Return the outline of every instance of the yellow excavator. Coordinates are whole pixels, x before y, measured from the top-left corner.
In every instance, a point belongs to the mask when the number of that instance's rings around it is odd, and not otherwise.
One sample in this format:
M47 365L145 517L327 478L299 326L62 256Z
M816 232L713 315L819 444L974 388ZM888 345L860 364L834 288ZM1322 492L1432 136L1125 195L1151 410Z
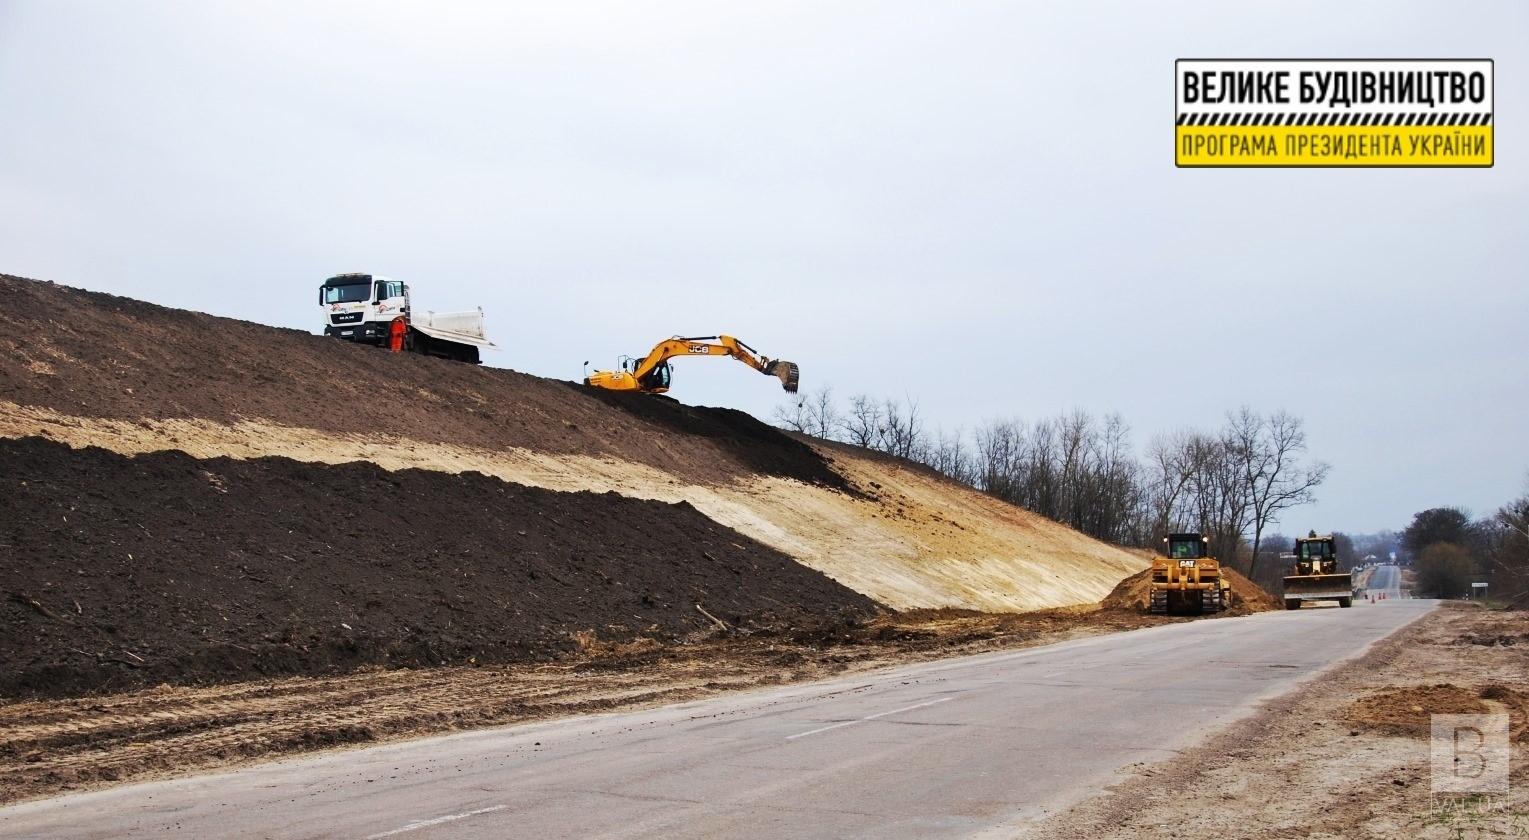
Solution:
M1166 556L1154 558L1149 586L1148 612L1159 614L1196 614L1223 611L1231 605L1230 583L1222 574L1218 561L1210 556L1208 538L1198 533L1172 533L1163 538Z
M795 363L765 357L738 339L725 335L696 337L675 336L660 342L643 358L622 357L620 370L606 371L598 370L586 376L584 385L611 390L661 394L669 390L672 375L669 359L679 356L730 356L765 374L779 378L785 390L794 394L798 390L799 370Z

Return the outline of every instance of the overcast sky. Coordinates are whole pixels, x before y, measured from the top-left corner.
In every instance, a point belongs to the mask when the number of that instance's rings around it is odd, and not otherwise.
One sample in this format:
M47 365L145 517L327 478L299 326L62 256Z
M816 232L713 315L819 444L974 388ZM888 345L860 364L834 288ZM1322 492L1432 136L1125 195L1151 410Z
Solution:
M331 273L366 270L409 281L422 308L484 307L497 351L487 363L570 380L671 335L725 332L801 365L803 387L916 398L929 419L950 429L1001 416L1035 418L1077 408L1125 415L1142 447L1154 432L1218 425L1228 408L1287 409L1307 419L1312 454L1334 465L1319 504L1287 515L1283 531L1399 528L1423 507L1454 503L1484 514L1524 490L1529 464L1529 144L1524 141L1529 3L1005 3L444 3L0 2L0 271L317 332L316 286ZM1172 60L1194 57L1487 57L1496 59L1496 167L1489 170L1175 170L1172 157ZM729 362L693 359L677 363L673 395L687 402L738 406L766 418L783 395L776 383Z

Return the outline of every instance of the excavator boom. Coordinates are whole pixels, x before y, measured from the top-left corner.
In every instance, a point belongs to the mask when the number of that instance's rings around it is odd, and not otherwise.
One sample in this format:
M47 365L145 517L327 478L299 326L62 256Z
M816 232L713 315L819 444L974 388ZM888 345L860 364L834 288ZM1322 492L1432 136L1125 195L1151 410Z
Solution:
M675 336L660 342L643 358L626 363L620 371L596 371L585 378L585 384L611 390L638 391L648 393L665 393L670 385L669 359L679 356L730 356L762 373L779 378L785 390L794 394L798 389L799 369L795 363L765 357L743 342L730 335L695 337Z

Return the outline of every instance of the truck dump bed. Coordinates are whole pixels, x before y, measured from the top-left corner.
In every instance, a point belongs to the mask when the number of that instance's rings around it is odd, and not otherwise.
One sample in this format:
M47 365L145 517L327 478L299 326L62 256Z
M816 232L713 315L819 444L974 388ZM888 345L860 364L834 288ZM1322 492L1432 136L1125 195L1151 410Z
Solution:
M479 309L459 312L431 312L417 313L411 316L410 326L422 333L435 339L491 348L497 347L486 337L483 310Z

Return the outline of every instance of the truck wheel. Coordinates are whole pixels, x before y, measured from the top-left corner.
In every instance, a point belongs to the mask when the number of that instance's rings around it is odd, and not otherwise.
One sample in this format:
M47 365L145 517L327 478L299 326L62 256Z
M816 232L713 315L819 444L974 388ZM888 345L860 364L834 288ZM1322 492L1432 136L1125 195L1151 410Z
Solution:
M1348 608L1352 606L1352 597L1345 597L1338 599L1340 608Z
M1285 599L1285 608L1288 610L1295 610L1301 607L1301 599Z

